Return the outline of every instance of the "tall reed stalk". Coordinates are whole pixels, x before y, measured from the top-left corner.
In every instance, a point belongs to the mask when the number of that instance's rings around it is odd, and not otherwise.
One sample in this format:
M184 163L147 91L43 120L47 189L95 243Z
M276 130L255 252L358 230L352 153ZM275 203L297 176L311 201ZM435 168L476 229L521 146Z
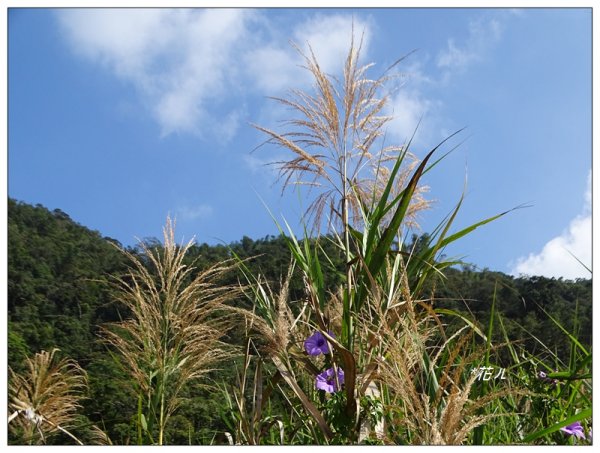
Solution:
M398 159L415 161L414 157L405 146L381 146L386 127L392 117L385 113L391 94L385 91L385 84L395 77L392 70L403 60L398 60L375 79L368 74L373 64L360 65L362 38L356 45L353 32L350 47L344 63L341 80L325 73L316 58L310 46L308 55L295 45L314 81L314 93L292 89L288 98L272 98L277 102L291 109L298 116L285 122L289 129L281 133L258 125L254 126L269 136L267 143L278 145L292 152L294 158L279 163L280 175L284 189L290 185L309 185L320 189L307 211L308 216L313 219L313 232L319 230L323 214L327 210L330 231L337 231L341 237L340 246L348 264L346 268L345 316L343 323L342 343L348 348L352 348L354 333L352 313L355 309L351 294L354 288L353 268L350 264L357 256L352 237L352 225L361 221L363 204L373 202L373 195L385 187L387 181L381 186L382 177L390 174L385 165ZM428 205L422 196L425 187L415 188L407 218ZM408 170L404 167L400 173L405 180Z
M223 311L224 304L239 295L239 287L223 286L219 281L232 267L232 263L226 262L201 270L185 263L186 254L193 242L178 246L175 241L174 223L168 218L163 231L164 243L163 247L153 247L144 243L139 244L142 254L139 258L129 251L121 250L132 264L127 275L113 278L114 297L129 311L129 318L121 322L106 326L103 330L103 335L108 344L118 352L123 366L132 378L138 398L138 443L150 442L161 445L165 442L166 428L170 417L181 404L180 394L188 383L199 380L213 369L220 362L232 356L232 349L220 340L232 326L231 318Z
M378 77L370 77L372 64L360 65L361 39L357 45L353 34L340 79L324 72L310 47L307 55L296 47L314 81L313 91L291 90L288 97L274 99L297 115L284 123L288 127L282 132L254 125L268 136L266 142L291 151L291 158L278 163L284 189L293 184L308 185L318 191L307 211L307 217L313 220L312 232L320 232L323 213L327 210L329 218L327 229L344 258L343 283L340 289L328 294L323 259L330 261L320 245L321 237L310 238L306 224L303 239L298 239L288 225L279 228L304 279L305 296L300 313L293 315L288 341L269 354L280 378L287 384L321 432L314 441L353 443L359 441L362 421L369 416L369 399L380 391L375 388L381 366L393 351L392 339L400 335L413 338L424 334L421 316L435 310L420 300L425 283L458 261L442 259L441 254L446 246L505 214L496 215L451 234L450 230L462 203L462 197L456 207L438 226L418 250L407 250L404 241L417 213L429 205L423 197L422 176L438 164L445 155L436 160L432 157L453 138L455 133L429 151L419 163L409 150L413 139L403 146L384 146L383 141L391 117L384 114L390 98L388 85L394 77L392 70L403 60L398 60ZM246 314L262 332L272 329L267 335L273 337L278 312L293 301L275 302L263 282L251 275L247 275L256 309ZM316 331L329 344L323 359L307 356L301 340ZM325 397L315 390L315 378L326 371L332 376L332 395ZM426 395L439 389L434 372L427 367ZM422 359L432 364L428 349L422 349ZM406 379L415 378L413 369L407 369ZM293 313L289 307L282 312Z

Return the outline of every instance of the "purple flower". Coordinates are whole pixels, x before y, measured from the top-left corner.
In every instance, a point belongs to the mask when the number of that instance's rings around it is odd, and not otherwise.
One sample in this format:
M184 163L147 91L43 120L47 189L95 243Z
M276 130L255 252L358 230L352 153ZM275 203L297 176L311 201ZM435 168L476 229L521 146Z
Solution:
M539 371L537 375L538 379L546 383L552 384L552 386L556 386L558 383L559 382L558 379L552 379L547 376L547 374L543 371Z
M330 352L329 345L324 336L321 332L317 331L307 339L306 339L304 344L306 352L310 355L316 356L322 353L327 354ZM328 332L329 335L333 336L331 332Z
M337 383L335 377L334 369L330 368L316 376L316 388L324 391L328 393L332 393L338 390ZM344 383L344 373L342 369L338 367L338 379L340 386Z
M585 435L582 427L579 421L578 421L564 427L560 428L560 432L561 431L568 435L573 436L574 436L581 439L585 439Z

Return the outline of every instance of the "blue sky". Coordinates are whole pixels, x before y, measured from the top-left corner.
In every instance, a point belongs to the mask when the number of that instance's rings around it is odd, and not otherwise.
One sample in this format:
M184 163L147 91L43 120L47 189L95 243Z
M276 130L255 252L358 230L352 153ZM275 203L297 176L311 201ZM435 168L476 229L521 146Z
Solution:
M402 86L393 96L390 108L397 117L388 125L387 140L402 144L423 117L413 150L420 157L450 133L467 126L458 141L467 140L426 178L433 207L421 215L422 232L431 230L458 201L467 175L467 195L455 227L459 228L524 203L531 205L480 229L448 251L478 266L515 274L522 273L575 278L590 275L566 250L591 266L591 172L592 152L591 9L272 9L134 9L10 9L8 13L8 195L19 200L65 211L77 222L129 245L137 238L159 237L167 214L177 217L178 237L211 243L261 237L278 232L261 199L278 218L284 217L294 224L302 212L298 194L291 191L282 196L274 171L262 164L286 155L279 149L267 146L250 153L265 138L248 123L274 127L287 114L265 97L281 95L289 88L310 89L310 82L289 42L310 43L326 70L333 72L341 65L349 42L352 20L356 29L365 32L364 61L376 63L374 74L416 48L400 67Z

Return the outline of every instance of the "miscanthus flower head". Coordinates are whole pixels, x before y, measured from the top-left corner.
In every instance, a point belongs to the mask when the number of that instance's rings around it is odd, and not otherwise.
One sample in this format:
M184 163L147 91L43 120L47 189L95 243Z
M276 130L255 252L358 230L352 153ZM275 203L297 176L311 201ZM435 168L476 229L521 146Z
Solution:
M325 337L321 332L317 331L307 339L306 339L304 344L306 352L310 355L316 356L322 353L327 355L330 351L329 345ZM329 335L333 336L332 332L328 332Z
M332 393L339 390L335 377L335 373L333 368L330 368L316 376L316 389L323 390L328 393ZM337 368L338 374L338 379L340 386L344 383L344 371L339 367Z
M582 427L579 421L578 421L564 427L560 428L560 432L561 431L567 435L574 436L581 439L585 439L585 435Z

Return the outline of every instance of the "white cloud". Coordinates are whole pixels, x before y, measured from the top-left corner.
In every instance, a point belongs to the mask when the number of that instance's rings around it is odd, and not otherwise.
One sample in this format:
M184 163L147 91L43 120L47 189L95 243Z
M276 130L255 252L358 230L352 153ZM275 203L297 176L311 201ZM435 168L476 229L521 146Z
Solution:
M199 204L201 205L189 206L180 206L176 211L177 217L183 220L191 220L204 219L209 217L213 215L214 210L211 205L205 204Z
M245 107L241 107L230 112L215 125L215 132L220 139L220 143L227 143L231 141L234 137L239 129L242 120L247 114Z
M362 57L364 62L370 62L368 55L373 26L371 19L342 13L326 14L320 12L288 29L277 26L259 11L244 9L64 9L57 12L64 34L72 48L78 55L100 66L135 88L143 105L158 123L162 136L174 133L191 133L218 139L219 143L227 143L234 138L247 112L238 102L231 108L233 96L246 102L245 95L281 95L283 90L289 88L309 89L312 80L309 72L299 67L304 62L287 40L293 41L307 54L309 43L324 71L339 76L354 29L356 40L363 34ZM440 104L426 95L428 85L436 82L425 77L418 62L412 57L396 69L408 76L408 83L393 95L387 113L395 117L388 126L388 134L396 142L402 142L411 136L419 120L424 117L416 138L419 143L439 140L432 132L441 120L437 114ZM450 39L447 49L438 56L438 65L448 72L464 68L474 61L501 36L503 15L496 15L492 18L475 20L470 24L469 37L461 48ZM253 114L268 126L275 112L280 119L281 109L272 101ZM247 159L249 166L256 160Z
M211 134L227 142L237 133L243 111L225 108L235 95L262 94L275 95L285 88L307 86L311 81L308 72L299 68L302 59L289 44L288 39L294 40L306 53L309 42L326 72L342 66L350 42L353 19L350 15L335 14L331 15L317 14L287 30L276 30L260 12L245 9L65 9L56 11L67 42L76 54L100 66L135 88L144 107L148 109L160 127L162 135L180 132L202 135ZM367 21L355 18L354 27L357 34L365 32L363 51L367 51L370 33Z
M104 65L113 70L121 76L129 78L139 78L155 56L167 47L167 43L172 39L172 29L161 26L165 19L165 11L158 9L124 9L120 10L102 9L65 9L58 12L59 20L74 50L81 55ZM143 81L137 80L138 84Z
M413 145L421 146L439 141L440 137L436 133L440 120L439 113L442 103L427 95L427 88L438 83L423 72L423 62L418 60L404 62L395 72L400 76L403 84L391 97L386 113L394 118L387 124L387 135L396 143L406 143L413 135L417 127L416 134L413 141Z
M458 45L452 37L447 40L447 47L437 55L437 66L444 71L444 79L447 80L450 75L456 72L461 72L467 69L473 63L479 61L487 55L495 44L500 40L505 27L505 18L512 14L504 11L492 17L481 17L470 22L468 36L462 45Z
M298 58L290 52L288 48L283 48L273 44L268 44L263 47L256 48L248 53L245 59L247 67L257 86L263 92L272 94L280 92L293 86L294 82L297 78L299 70L297 66L299 62Z
M217 123L209 113L225 96L238 87L236 62L248 44L247 33L252 14L249 10L235 9L211 9L193 10L171 9L65 9L58 12L60 23L70 44L76 53L104 67L135 87L159 124L163 135L175 132L190 132L200 134L215 130ZM229 129L235 129L235 115L231 115Z
M370 39L370 30L369 23L348 15L318 15L305 22L295 29L294 36L294 42L308 55L311 47L320 65L324 72L333 74L340 71L347 55L352 36L352 29L354 26L355 40L355 46L359 46L362 35L363 39L361 54L367 56Z
M319 14L296 25L290 32L283 37L277 34L272 29L273 36L266 42L248 52L244 61L257 86L266 93L272 95L290 88L307 88L313 81L312 77L307 70L299 67L305 63L296 50L290 44L291 40L305 55L310 56L309 44L321 67L326 73L339 74L347 54L352 35L353 24L357 40L364 33L361 55L367 55L370 38L370 26L368 21L348 15L327 15Z
M587 189L584 195L585 201L583 212L571 221L568 227L561 235L550 240L539 253L519 258L511 273L515 275L523 274L528 275L542 275L548 277L561 277L569 279L582 278L591 278L590 273L572 256L574 256L591 269L592 253L592 230L591 207L591 171L588 176Z
M387 124L388 133L397 139L401 143L406 143L413 135L421 118L425 116L433 102L425 98L417 89L411 90L405 89L398 92L392 99L390 104L390 108L393 119ZM425 141L429 133L429 128L424 128L420 125L415 137L420 142Z

